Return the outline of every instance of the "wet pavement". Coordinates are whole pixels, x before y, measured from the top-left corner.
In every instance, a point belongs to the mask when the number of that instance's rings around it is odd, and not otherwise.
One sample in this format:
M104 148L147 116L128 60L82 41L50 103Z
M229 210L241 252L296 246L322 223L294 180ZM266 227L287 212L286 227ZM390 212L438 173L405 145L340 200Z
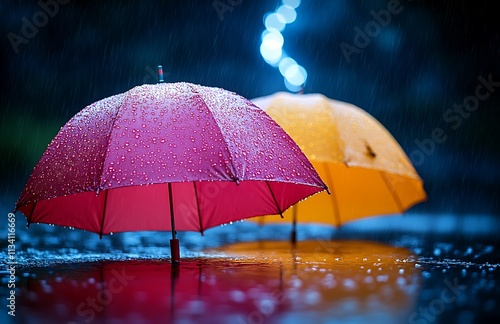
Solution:
M497 323L500 319L500 256L495 237L391 232L361 232L340 230L329 236L323 227L306 227L300 234L296 247L287 241L287 230L282 227L272 227L255 234L255 225L239 223L207 231L205 237L195 233L180 233L182 261L177 267L169 261L168 233L121 233L99 240L94 234L43 225L20 231L16 255L18 266L16 270L16 323L260 323L300 323L307 320L320 323ZM13 319L4 311L0 317L2 324ZM2 271L2 285L7 286L8 271ZM8 297L6 289L2 289L2 299Z

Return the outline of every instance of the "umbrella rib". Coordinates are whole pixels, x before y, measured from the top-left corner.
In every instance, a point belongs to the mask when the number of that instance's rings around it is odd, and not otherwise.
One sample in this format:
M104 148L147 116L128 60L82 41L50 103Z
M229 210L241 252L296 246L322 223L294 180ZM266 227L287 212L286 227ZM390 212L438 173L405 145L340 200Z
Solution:
M195 196L197 208L198 213L198 217L200 229L201 234L203 235L204 229L203 230L203 225L201 217L201 212L200 207L199 200L196 183L197 182L193 181L193 184Z
M111 142L112 133L119 113L122 108L127 100L130 96L130 91L128 91L125 97L120 105L116 110L116 113L113 119L112 125L111 125L106 146L106 152L104 158L102 162L100 179L99 180L99 187L97 188L97 192L99 192L102 183L102 178L104 171L104 166L110 150L109 151L109 146Z
M223 139L230 156L230 162L233 169L236 175L234 181L238 184L240 179L239 178L237 173L237 169L234 163L233 159L233 155L230 149L229 144L224 135L218 121L215 117L204 98L203 95L191 86L191 90L194 94L195 92L203 102L207 108L211 113L212 114L210 114L215 122L215 124L219 130L220 133Z
M339 208L334 186L332 185L331 187L332 205L334 211L336 222L336 227L339 228L341 227L341 220ZM334 183L327 163L323 163L325 170L326 176L330 183Z
M404 209L400 200L390 181L387 177L387 176L384 172L380 172L381 175L393 198L396 204L400 211L400 212L404 212Z
M268 181L265 181L273 199L279 213L282 219L284 217L282 212L279 207L278 203L274 194L272 190Z
M100 232L99 234L101 240L102 238L103 232L104 222L107 206L107 202L108 190L105 190L104 193L104 197L103 210L101 222Z

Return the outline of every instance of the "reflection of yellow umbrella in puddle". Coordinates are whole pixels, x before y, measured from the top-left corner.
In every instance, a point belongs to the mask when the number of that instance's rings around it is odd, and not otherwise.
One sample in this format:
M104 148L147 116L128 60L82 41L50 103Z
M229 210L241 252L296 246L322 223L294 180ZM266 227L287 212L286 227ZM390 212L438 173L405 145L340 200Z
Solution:
M370 241L350 241L300 241L293 245L288 242L278 241L260 241L228 245L214 250L226 256L243 261L266 262L283 268L282 283L282 293L278 300L292 308L297 316L306 313L310 317L322 322L328 319L334 319L340 323L347 321L365 322L372 321L388 323L405 323L413 311L420 285L420 270L416 268L412 253L406 249Z
M418 203L426 200L426 194L423 188L423 183L405 152L387 129L368 113L360 108L350 104L330 99L320 94L295 94L280 92L269 96L253 99L254 103L266 111L294 140L304 152L329 188L332 195L325 193L318 194L295 205L284 213L284 218L270 216L251 218L261 224L293 221L294 226L291 241L295 240L295 222L324 223L339 227L345 223L369 216L402 213Z

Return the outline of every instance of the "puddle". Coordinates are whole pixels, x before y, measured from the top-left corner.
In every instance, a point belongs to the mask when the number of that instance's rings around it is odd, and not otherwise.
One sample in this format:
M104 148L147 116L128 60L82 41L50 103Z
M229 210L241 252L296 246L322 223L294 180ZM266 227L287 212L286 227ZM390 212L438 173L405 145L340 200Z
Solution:
M204 257L184 258L178 266L172 265L168 259L101 260L95 261L84 259L76 263L60 263L55 261L42 267L33 265L19 269L17 317L22 323L106 323L115 322L153 323L169 321L184 323L284 323L309 319L321 324L333 319L345 322L372 320L388 323L399 323L412 312L421 284L421 269L415 266L414 255L408 250L370 241L315 241L299 242L294 249L289 242L262 242L232 244L204 251Z

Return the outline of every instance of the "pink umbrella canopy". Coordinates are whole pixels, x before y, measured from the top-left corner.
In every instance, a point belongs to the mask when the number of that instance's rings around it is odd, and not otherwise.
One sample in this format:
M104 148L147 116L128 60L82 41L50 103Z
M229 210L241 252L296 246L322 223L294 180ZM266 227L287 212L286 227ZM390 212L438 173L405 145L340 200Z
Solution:
M96 102L84 108L65 124L49 145L34 169L16 205L16 209L24 213L29 223L46 223L87 230L101 235L125 231L166 230L203 231L208 228L253 216L279 214L302 199L327 188L301 150L276 122L249 100L235 93L222 89L180 82L172 83L146 84Z

